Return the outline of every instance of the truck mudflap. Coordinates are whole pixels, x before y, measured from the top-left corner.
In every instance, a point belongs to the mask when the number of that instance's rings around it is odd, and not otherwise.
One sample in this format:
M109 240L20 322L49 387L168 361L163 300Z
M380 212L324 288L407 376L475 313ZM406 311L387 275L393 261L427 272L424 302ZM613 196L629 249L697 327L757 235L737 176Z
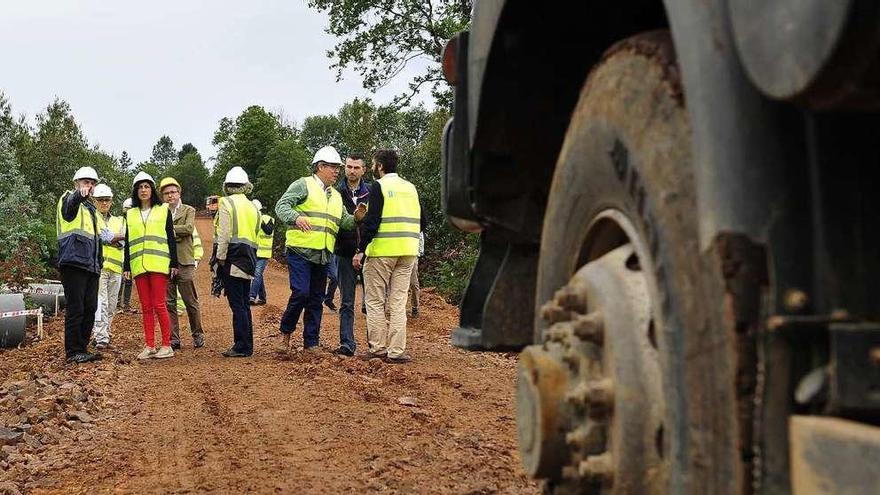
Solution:
M877 462L880 458L880 428L839 418L815 416L791 416L789 424L791 455L791 472L792 492L796 495L840 494L861 495L877 494L880 489L880 471L877 467Z

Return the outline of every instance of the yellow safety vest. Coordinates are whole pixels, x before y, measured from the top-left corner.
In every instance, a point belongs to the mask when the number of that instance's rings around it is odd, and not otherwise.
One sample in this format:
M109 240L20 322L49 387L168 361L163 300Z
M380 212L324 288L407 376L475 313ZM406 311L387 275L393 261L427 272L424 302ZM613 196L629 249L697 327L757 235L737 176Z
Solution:
M296 211L308 218L311 228L310 232L304 232L294 225L289 228L286 233L286 246L313 249L324 249L334 252L336 239L344 208L341 195L335 188L330 187L330 197L325 193L323 183L313 176L305 178L308 189L308 195L305 201L295 207Z
M167 217L169 213L167 204L153 205L145 223L139 207L131 208L127 213L128 241L129 259L132 278L147 272L169 274L170 270L170 254L166 230Z
M201 240L196 227L194 226L192 235L193 239L193 256L196 261L198 261L202 259L204 252Z
M367 247L365 254L369 257L417 256L419 249L419 239L421 210L416 189L411 183L394 174L385 176L377 180L380 184L384 202L378 231Z
M225 208L229 211L231 219L231 229L226 258L227 263L234 265L249 275L253 275L256 263L257 233L259 226L260 216L259 212L250 200L243 194L239 193L221 198L218 213L215 217L214 257L216 254L219 225L219 212Z
M257 258L262 258L266 259L271 257L272 253L272 250L274 234L265 234L261 226L275 222L271 216L263 214L261 217L260 228L258 231L258 241Z
M104 262L102 269L114 273L121 274L123 270L123 249L108 244L104 244L103 249ZM98 229L106 227L115 234L124 234L125 222L124 217L111 215L109 220L105 222L102 215L98 213Z

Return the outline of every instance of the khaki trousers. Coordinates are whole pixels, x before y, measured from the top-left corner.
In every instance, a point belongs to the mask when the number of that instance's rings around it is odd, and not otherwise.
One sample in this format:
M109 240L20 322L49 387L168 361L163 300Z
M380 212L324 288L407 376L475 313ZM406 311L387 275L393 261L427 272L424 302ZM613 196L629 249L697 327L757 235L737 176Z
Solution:
M387 352L389 357L396 358L404 354L406 346L406 301L413 267L417 260L417 256L404 256L402 257L379 257L367 258L363 271L367 311L367 332L369 351L376 353ZM386 291L389 318L386 320Z
M410 298L412 308L419 308L419 292L420 288L418 270L418 258L416 258L416 261L413 265L413 267L409 287Z
M195 265L180 265L177 277L169 278L166 295L166 305L171 325L171 341L174 345L180 343L179 321L177 313L177 300L178 290L185 306L192 336L203 334L198 296L194 284Z

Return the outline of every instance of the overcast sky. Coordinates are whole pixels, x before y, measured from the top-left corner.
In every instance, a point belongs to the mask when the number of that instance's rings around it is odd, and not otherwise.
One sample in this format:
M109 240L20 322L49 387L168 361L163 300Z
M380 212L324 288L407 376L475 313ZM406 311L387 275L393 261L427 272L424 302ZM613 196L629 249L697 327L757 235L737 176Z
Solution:
M273 110L283 109L288 118L300 123L307 115L332 113L355 97L371 96L377 103L385 103L406 87L406 73L390 87L370 96L353 73L337 84L325 51L333 46L333 38L324 32L328 18L306 7L306 0L163 0L141 1L117 0L0 0L0 90L5 92L16 114L25 113L31 119L57 96L69 102L90 144L98 144L103 150L118 155L126 149L136 163L148 159L154 142L163 134L171 136L177 148L191 141L206 159L216 153L210 142L221 117L234 117L252 103Z

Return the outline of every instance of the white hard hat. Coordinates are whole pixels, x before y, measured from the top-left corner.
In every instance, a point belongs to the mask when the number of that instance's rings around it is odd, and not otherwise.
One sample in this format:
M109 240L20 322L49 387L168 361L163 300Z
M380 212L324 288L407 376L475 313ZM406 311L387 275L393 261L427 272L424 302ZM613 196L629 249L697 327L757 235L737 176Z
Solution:
M125 209L131 208L132 206L132 201L130 197L124 200L122 206Z
M113 197L113 193L111 189L108 185L104 184L98 184L95 188L93 194L94 197Z
M151 175L143 171L139 171L136 175L133 180L133 186L139 182L144 181L149 181L155 189L155 181Z
M224 184L245 184L249 183L248 175L243 168L239 166L235 166L227 172L225 177Z
M94 168L89 166L85 166L78 169L74 175L73 180L75 181L81 179L91 179L97 181L98 179L98 175Z
M263 207L261 203L258 199L253 199L252 202L256 208L260 211L264 210L263 209Z
M332 146L324 146L316 152L312 161L313 165L321 161L328 163L335 164L341 164L342 162L341 158L339 154L336 149Z

